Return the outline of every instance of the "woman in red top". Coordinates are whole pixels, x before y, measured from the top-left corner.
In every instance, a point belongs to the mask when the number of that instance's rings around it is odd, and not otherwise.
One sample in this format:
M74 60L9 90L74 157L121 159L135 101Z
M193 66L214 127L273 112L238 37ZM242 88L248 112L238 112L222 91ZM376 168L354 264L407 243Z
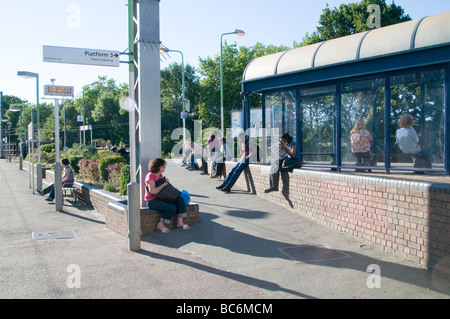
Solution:
M170 203L150 195L159 193L165 186L169 184L169 180L166 178L164 183L157 187L155 182L165 177L161 174L165 172L166 160L159 158L155 158L149 162L149 166L148 167L150 172L146 175L145 182L146 189L145 198L149 209L160 211L162 214L160 221L157 225L156 228L164 233L170 232L169 228L165 227L165 223L169 224L174 214L177 213L178 220L177 225L178 228L189 229L191 228L183 222L183 218L187 216L183 198L179 197L175 203Z

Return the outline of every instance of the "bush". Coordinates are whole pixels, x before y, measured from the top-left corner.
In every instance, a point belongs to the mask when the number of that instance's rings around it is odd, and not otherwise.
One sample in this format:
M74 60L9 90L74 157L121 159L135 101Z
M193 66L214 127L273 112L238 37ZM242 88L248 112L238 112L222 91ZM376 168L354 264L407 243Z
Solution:
M99 168L99 161L97 160L93 160L81 159L79 162L80 171L81 177L94 183L98 183L100 179Z
M105 168L108 173L108 181L104 184L104 189L108 191L114 192L118 191L121 185L121 168L126 164L122 163L115 163L110 165Z
M104 157L99 160L99 167L100 177L103 182L108 182L109 178L109 173L107 169L106 168L110 165L117 163L124 163L126 162L124 158L121 155L117 156Z
M119 193L121 195L127 195L127 186L130 182L130 165L123 165L121 169L121 178Z
M78 174L80 172L79 161L84 158L83 156L79 155L77 156L70 156L68 159L73 170L75 174Z
M40 146L41 150L41 152L51 153L53 152L54 154L55 150L55 144L53 143L49 143L51 144L45 144Z

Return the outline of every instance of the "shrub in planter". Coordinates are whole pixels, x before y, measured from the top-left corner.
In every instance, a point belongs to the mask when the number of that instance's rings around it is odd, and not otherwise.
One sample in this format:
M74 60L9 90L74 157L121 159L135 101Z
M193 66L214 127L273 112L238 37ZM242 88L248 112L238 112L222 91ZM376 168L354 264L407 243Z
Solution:
M115 192L120 189L121 183L121 169L125 164L121 162L119 163L115 163L110 165L105 168L108 172L108 180L104 185L104 189L111 192Z
M104 157L99 160L99 167L100 177L103 182L108 182L109 178L109 173L107 169L106 168L110 165L117 163L124 163L126 162L124 158L121 155L117 156Z
M79 155L77 156L71 156L68 158L70 163L71 168L72 168L75 174L78 174L80 170L79 163L80 160L84 158L83 156Z
M81 177L94 183L98 183L100 179L99 168L99 161L97 160L92 160L82 159L78 162L80 169L80 173Z
M121 176L120 181L121 179L119 193L121 195L127 195L127 186L130 182L130 165L123 165L121 169Z

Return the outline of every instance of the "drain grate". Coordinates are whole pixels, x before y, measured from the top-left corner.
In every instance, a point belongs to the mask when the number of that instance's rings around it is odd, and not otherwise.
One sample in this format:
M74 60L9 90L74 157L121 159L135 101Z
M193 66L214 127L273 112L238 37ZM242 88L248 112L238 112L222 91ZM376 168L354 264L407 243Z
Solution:
M345 258L351 257L349 255L339 251L322 246L302 245L290 247L280 248L278 249L285 254L292 259L297 261L306 262L315 262L329 260Z
M75 238L75 235L73 231L44 231L42 232L32 232L32 238L35 240L56 239L62 239Z

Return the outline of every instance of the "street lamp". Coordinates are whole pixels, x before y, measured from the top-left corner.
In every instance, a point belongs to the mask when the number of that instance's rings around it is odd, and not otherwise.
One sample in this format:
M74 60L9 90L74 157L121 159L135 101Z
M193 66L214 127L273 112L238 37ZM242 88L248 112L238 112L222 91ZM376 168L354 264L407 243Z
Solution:
M10 107L10 109L9 110L13 112L20 112L19 115L19 128L20 126L19 133L20 144L19 161L19 169L22 170L23 162L22 143L22 137L23 129L22 124L23 120L21 118L22 112L22 108L20 107Z
M186 112L185 103L185 75L184 60L184 56L182 52L177 50L172 50L165 47L160 47L160 50L159 50L161 54L171 52L176 52L181 54L182 60L182 106L183 112ZM185 138L185 119L183 116L182 120L183 124L183 144L184 146Z
M39 74L27 71L18 71L17 74L20 78L31 79L36 78L36 98L37 132L37 146L38 154L37 175L37 185L36 185L38 190L42 190L42 168L41 159L40 136L40 120L39 97ZM32 118L32 126L34 126L33 117ZM31 108L31 116L33 114L33 110ZM34 143L34 141L31 142Z
M84 95L84 91L85 87L93 86L94 85L98 84L98 81L96 81L90 84L84 85L82 88L82 98L83 116L83 145L85 145L85 129L86 123L85 118L85 110ZM81 145L81 140L80 143Z
M235 34L239 36L244 36L245 34L246 33L242 30L236 29L232 32L224 33L221 35L220 46L220 93L221 113L221 126L222 136L224 136L224 115L223 96L223 43L222 45L224 35L228 35Z

